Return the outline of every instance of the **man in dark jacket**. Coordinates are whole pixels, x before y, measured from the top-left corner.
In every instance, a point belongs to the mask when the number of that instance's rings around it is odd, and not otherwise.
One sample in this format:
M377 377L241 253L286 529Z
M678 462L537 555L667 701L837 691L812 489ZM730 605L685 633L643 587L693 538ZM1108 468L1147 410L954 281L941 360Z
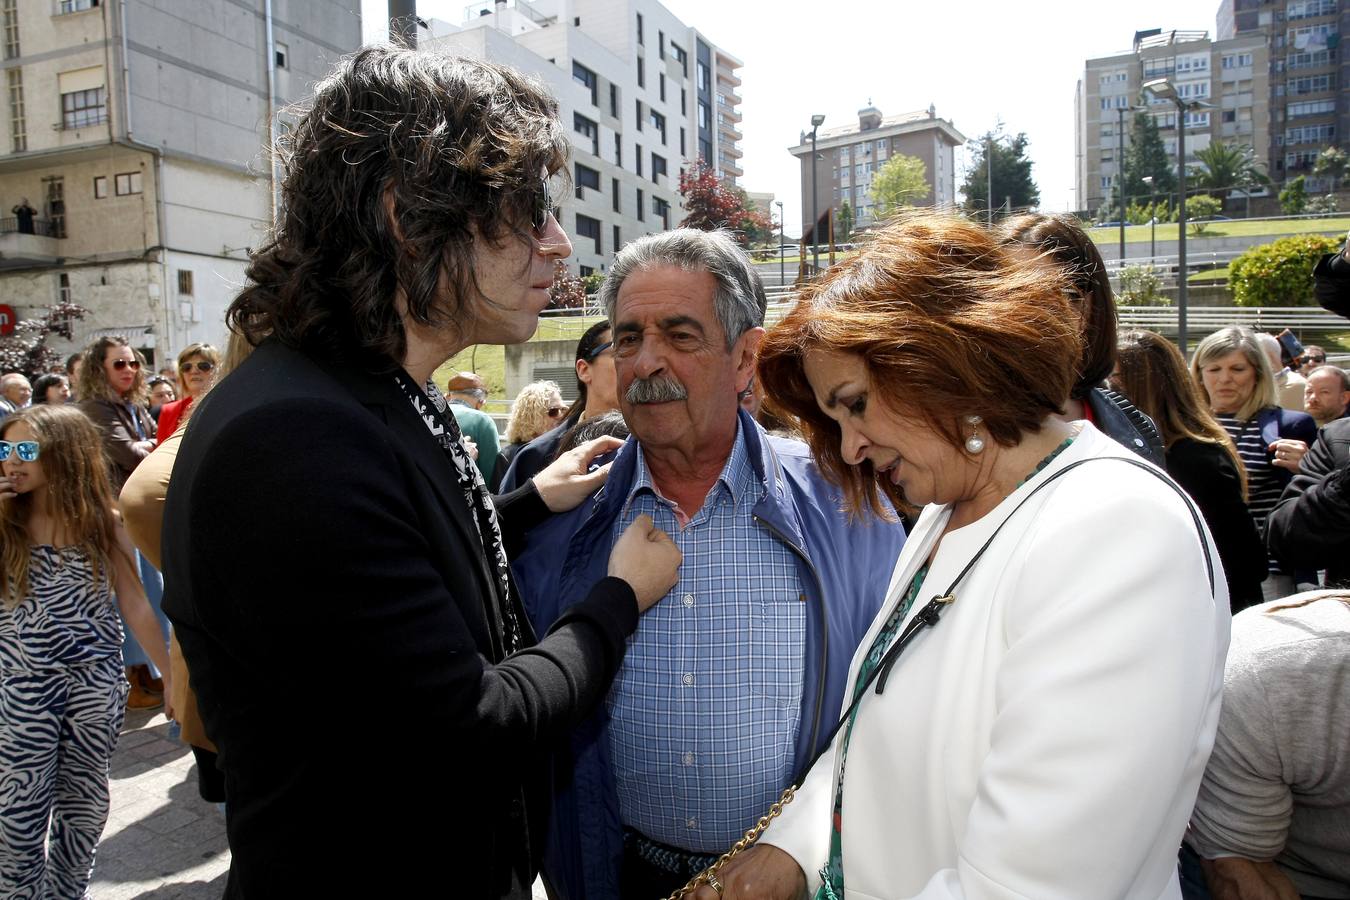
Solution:
M231 868L227 897L253 899L321 896L528 898L545 818L537 755L603 698L640 613L673 584L679 551L646 519L620 538L606 571L542 640L536 641L509 575L507 549L525 526L580 502L607 474L586 474L592 457L618 443L600 440L564 458L497 504L491 500L430 375L469 343L516 343L530 336L548 299L554 262L571 254L543 176L565 166L567 141L554 101L537 84L502 66L384 48L366 48L340 65L293 132L274 239L252 258L249 284L230 308L229 320L257 349L200 403L179 452L167 494L163 545L167 602L226 781Z
M1267 539L1270 550L1285 566L1311 570L1325 569L1327 586L1350 587L1350 419L1339 419L1322 428L1316 440L1302 459L1299 472L1294 474L1268 520Z

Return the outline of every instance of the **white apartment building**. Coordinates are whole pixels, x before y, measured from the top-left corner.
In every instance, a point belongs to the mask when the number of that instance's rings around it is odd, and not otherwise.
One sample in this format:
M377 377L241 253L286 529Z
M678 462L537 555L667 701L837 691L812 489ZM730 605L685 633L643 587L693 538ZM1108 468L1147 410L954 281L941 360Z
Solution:
M41 316L56 300L69 300L90 310L69 346L51 346L66 352L104 334L124 334L159 368L191 341L224 342L224 312L243 282L247 250L263 243L273 216L270 125L280 107L302 98L338 57L361 44L358 0L0 0L5 114L0 130L0 217L24 197L38 211L34 233L20 233L13 218L0 218L0 301L15 307L21 318Z
M930 194L914 204L919 207L948 208L956 203L954 147L963 145L966 139L949 120L936 117L936 108L887 116L870 104L858 111L858 122L818 130L815 144L817 155L813 176L810 133L802 132L798 145L788 149L801 163L802 207L802 235L810 235L813 211L811 187L814 176L816 186L815 208L822 218L833 207L836 223L844 201L848 202L854 214L854 228L866 227L876 219L871 192L872 178L893 155L907 155L923 160Z
M559 100L561 118L572 139L574 196L561 205L560 221L574 243L573 265L583 274L606 270L617 249L638 236L675 227L684 216L678 192L680 169L700 157L733 183L739 175L739 97L735 92L741 63L653 0L499 0L465 8L461 22L430 21L430 35L419 40L420 47L501 63L542 79Z

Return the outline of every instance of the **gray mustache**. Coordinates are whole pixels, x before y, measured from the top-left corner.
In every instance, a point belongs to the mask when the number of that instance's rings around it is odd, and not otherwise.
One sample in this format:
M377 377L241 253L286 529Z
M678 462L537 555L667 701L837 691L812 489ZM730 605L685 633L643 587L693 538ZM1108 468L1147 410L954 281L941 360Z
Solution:
M629 404L662 403L687 399L687 389L676 380L669 377L659 376L645 379L639 377L633 381L625 393L625 399Z

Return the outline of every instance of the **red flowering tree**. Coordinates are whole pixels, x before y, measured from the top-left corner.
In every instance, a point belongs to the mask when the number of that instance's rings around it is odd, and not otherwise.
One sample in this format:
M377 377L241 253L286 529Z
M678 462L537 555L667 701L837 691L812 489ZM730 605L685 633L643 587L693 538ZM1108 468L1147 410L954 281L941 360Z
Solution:
M754 208L744 191L719 179L713 169L699 159L690 167L682 171L679 184L679 193L683 199L686 215L679 225L702 230L728 229L743 246L751 241L772 238L773 224L766 214Z
M0 338L0 372L21 372L31 378L47 372L63 371L63 357L45 344L48 337L54 335L69 340L73 339L73 325L76 320L84 318L88 311L72 303L59 303L49 308L45 316L30 318L18 323L11 335Z
M580 277L569 272L563 260L555 260L553 282L549 292L551 299L549 309L582 309L586 302L586 293L583 281Z

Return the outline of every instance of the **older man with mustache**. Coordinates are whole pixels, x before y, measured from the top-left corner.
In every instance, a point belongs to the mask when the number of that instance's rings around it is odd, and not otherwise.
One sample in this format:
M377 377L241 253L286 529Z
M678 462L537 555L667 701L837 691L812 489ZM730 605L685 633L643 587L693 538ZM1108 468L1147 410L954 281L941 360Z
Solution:
M848 660L883 598L888 571L905 537L901 525L849 523L837 490L822 480L804 444L767 435L739 405L738 395L750 384L765 311L764 289L748 258L726 234L684 229L643 237L620 252L601 291L613 332L621 410L633 434L615 459L607 486L581 505L536 529L513 565L528 612L541 634L578 599L626 524L645 512L672 536L685 556L676 587L640 625L604 707L575 730L563 753L575 759L574 776L557 787L543 872L556 896L569 900L665 896L701 870L761 816L827 736L841 703Z

